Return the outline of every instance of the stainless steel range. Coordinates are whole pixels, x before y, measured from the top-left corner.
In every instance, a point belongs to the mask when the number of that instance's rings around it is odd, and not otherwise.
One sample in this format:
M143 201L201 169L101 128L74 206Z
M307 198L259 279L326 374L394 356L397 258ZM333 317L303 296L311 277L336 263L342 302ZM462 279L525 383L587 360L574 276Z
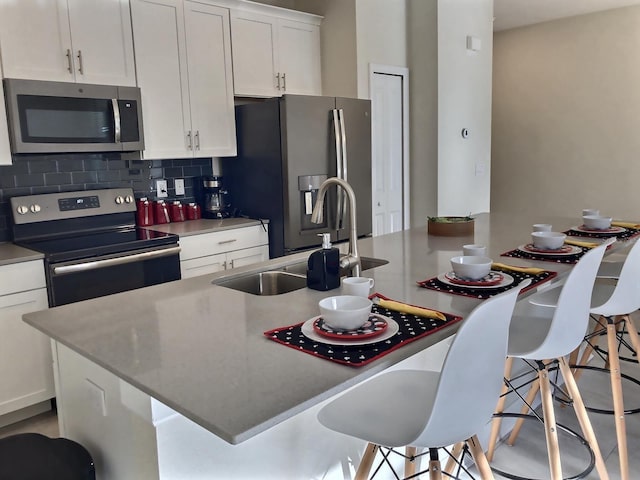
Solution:
M10 201L12 210L14 243L44 254L49 306L56 306L180 279L178 235L171 234L135 227L135 201L132 188L119 188L13 197Z

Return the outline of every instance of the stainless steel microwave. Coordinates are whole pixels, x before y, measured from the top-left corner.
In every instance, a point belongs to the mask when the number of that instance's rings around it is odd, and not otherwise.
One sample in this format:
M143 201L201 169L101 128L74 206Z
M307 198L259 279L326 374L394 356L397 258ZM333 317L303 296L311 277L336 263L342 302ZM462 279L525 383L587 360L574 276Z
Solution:
M144 149L140 88L129 87L41 81L18 79L4 79L4 85L11 150L14 154L35 153L91 152L139 151Z

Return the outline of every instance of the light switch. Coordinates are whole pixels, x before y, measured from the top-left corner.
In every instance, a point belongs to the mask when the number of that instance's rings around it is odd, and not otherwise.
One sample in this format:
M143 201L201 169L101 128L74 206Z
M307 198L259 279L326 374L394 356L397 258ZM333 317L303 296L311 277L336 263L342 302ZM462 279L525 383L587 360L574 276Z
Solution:
M477 37L471 36L467 36L466 39L466 46L467 50L476 51L480 51L481 49L481 39Z
M174 181L175 191L176 195L185 195L185 188L184 179L175 179Z

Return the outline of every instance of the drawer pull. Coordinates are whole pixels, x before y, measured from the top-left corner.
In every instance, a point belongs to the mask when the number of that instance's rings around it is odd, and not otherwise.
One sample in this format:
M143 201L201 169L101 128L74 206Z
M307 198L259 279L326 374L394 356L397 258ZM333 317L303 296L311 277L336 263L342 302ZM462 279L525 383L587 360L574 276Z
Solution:
M218 242L219 245L232 243L238 240L236 239L229 239L231 240L226 240Z

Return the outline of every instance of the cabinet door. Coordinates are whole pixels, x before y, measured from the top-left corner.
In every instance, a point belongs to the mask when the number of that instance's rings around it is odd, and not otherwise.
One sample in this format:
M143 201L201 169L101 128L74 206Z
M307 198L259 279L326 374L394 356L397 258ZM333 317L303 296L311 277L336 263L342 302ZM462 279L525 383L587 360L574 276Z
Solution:
M234 112L229 17L229 9L194 2L185 1L185 25L187 52L192 133L194 145L194 156L236 156L235 120Z
M69 18L74 56L76 81L82 83L124 85L132 86L136 85L131 22L129 8L129 0L67 0L69 8Z
M22 0L18 1L0 1L0 40L2 64L5 77L74 82L72 61L73 57L67 10L66 0Z
M0 297L0 377L2 384L0 391L0 415L14 411L55 397L54 388L51 350L49 338L21 320L23 314L48 308L46 289L38 289Z
M141 89L145 143L144 158L152 159L193 157L192 151L188 149L186 134L191 130L190 121L188 79L187 73L183 7L182 0L131 0L131 10L135 42L135 53L138 84Z
M280 94L276 77L278 60L277 55L277 19L257 14L239 11L231 11L231 31L233 47L233 62L234 90L236 95L272 97Z
M224 270L226 265L226 254L218 254L216 255L211 255L183 261L180 262L181 270L181 275L183 279L207 274L210 274Z
M260 246L262 247L257 247L239 250L230 252L227 254L226 269L236 268L253 264L268 260L269 256L268 246Z
M318 26L304 23L285 20L280 19L278 24L279 72L283 75L282 86L283 93L314 95L321 95L320 41L320 32Z

